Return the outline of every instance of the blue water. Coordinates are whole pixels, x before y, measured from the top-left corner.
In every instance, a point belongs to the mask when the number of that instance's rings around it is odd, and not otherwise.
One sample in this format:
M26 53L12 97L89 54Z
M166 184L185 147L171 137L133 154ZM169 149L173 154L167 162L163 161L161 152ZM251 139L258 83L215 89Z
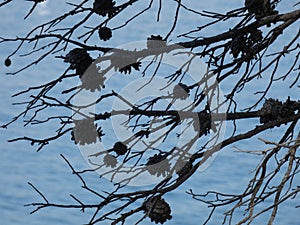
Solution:
M0 210L1 224L15 225L20 224L40 225L65 224L83 224L88 222L93 212L87 210L84 214L78 210L70 209L63 210L54 208L48 208L31 215L29 213L34 209L23 205L34 202L40 202L44 200L26 183L31 181L50 201L58 203L75 203L68 195L72 193L85 202L94 202L96 198L80 188L81 184L60 156L62 152L72 163L75 168L82 169L88 166L76 146L67 138L52 144L40 152L35 152L35 147L26 142L7 143L7 139L27 135L42 135L48 133L49 128L41 129L37 127L29 130L23 127L22 122L16 122L6 130L0 130L1 147L0 156ZM260 158L256 156L251 156L234 152L232 145L222 151L205 171L197 173L177 190L164 196L171 205L173 219L165 224L182 225L180 224L193 225L205 221L209 209L202 203L194 200L184 193L192 186L195 193L204 193L208 190L212 190L233 193L240 193L251 176L250 172L254 169ZM37 67L15 76L5 76L3 74L12 70L0 66L0 124L7 122L23 108L10 105L14 102L23 98L14 99L10 98L11 95L29 86L41 83L44 79L49 80L61 72L66 66L58 62L54 64L51 60L46 60ZM37 10L36 14L29 18L27 22L22 21L25 11L30 8L28 3L13 3L14 7L0 9L2 19L0 23L1 36L12 36L25 33L32 25L39 21L45 21L55 13L63 12L68 7L60 3L60 7L51 3L45 8L41 6ZM165 34L170 28L169 21L173 19L173 14L167 11L167 7L173 7L175 2L170 2L168 6L164 5L163 12L159 25L148 22L156 15L157 5L142 18L131 25L125 31L117 30L109 45L113 46L135 41L144 40L152 34ZM293 208L300 202L297 198L281 207L274 224L280 224L299 225L298 209ZM203 9L224 11L235 7L244 2L236 0L229 3L217 1L190 3L188 5L194 4ZM105 180L100 180L98 174L92 172L87 179L92 186L101 190L109 190L110 184ZM184 12L183 14L188 21L178 27L177 33L185 32L206 21L197 21ZM235 146L244 149L265 149L263 143L244 141ZM7 56L13 50L14 44L0 45L0 62L4 61ZM221 211L217 211L214 220L209 224L221 224L223 216ZM16 65L25 65L27 61L13 57L13 70ZM247 94L239 96L246 104L255 100ZM275 129L263 138L278 137L281 133ZM299 93L290 93L286 89L285 93L299 99ZM292 5L291 0L287 5L282 6L283 11ZM265 83L261 82L254 88L263 88ZM299 176L293 182L300 184ZM142 2L137 6L141 8L146 5ZM111 24L117 26L121 21L117 21ZM141 224L150 224L147 219ZM249 126L252 124L248 122L242 126ZM253 224L263 224L260 220ZM129 191L135 188L129 186ZM279 83L277 87L283 88ZM277 94L279 98L284 96Z

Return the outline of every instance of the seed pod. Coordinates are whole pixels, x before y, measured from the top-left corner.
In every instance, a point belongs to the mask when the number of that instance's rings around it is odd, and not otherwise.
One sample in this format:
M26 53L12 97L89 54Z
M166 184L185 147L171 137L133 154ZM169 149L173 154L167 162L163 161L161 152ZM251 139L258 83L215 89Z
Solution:
M9 67L11 64L11 60L8 58L7 58L4 63L6 67Z

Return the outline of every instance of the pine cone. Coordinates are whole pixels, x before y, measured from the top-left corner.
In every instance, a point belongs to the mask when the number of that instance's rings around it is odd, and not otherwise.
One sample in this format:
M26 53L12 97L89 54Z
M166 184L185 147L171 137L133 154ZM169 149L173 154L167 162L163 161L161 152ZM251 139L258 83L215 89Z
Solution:
M106 27L100 27L98 31L99 38L104 41L105 41L109 40L112 36L112 32L110 28Z
M81 77L93 61L93 60L90 56L85 49L77 48L76 48L72 50L65 56L64 62L70 63L71 64L70 68L72 69L76 69L76 74L77 74Z
M203 135L208 135L210 132L211 129L215 134L217 131L216 126L214 122L213 122L210 113L205 110L203 111L201 111L198 115L198 121L195 120L197 119L196 117L193 123L193 127L196 132L199 132L199 137L201 137Z
M155 154L155 155L149 158L147 164L146 162L147 170L151 175L155 175L158 177L162 175L164 177L167 175L170 170L170 164L167 158L167 155L165 154Z
M99 72L97 66L94 64L92 64L92 65L88 67L84 74L80 77L82 84L84 88L93 92L96 90L100 90L105 87L104 83L106 79L103 73Z
M112 168L116 167L117 163L117 159L112 155L110 154L106 154L103 159L103 161L106 166L106 167L110 167Z
M296 102L289 99L284 103L283 103L277 99L276 100L271 98L270 98L266 100L265 101L260 111L260 122L262 123L266 123L272 121L274 121L280 118L285 118L294 115L295 107Z
M232 41L230 45L231 53L235 59L236 58L237 58L240 53L244 53L246 48L246 40L247 40L244 35L240 35L236 37L232 40Z
M160 223L162 224L168 220L169 220L172 218L171 213L171 209L169 205L163 198L156 196L155 197L149 198L144 204L144 208L145 212L147 215L151 220L151 222Z
M273 3L271 4L270 0L245 0L245 6L247 9L249 13L254 14L256 19L259 19L268 16L278 14L278 11L274 10L275 6L275 4Z
M126 153L128 150L127 146L121 142L116 142L113 147L114 153L115 151L118 155L122 155L126 154Z
M137 56L135 53L135 51L121 50L117 50L119 51L115 51L113 55L112 53L110 60L111 60L111 66L113 66L115 70L116 71L123 72L127 73L128 71L130 73L132 68L136 69L134 70L139 70L140 65L141 67L141 62L138 62L137 60Z
M75 120L74 123L75 125L72 132L71 133L72 137L71 139L75 141L75 144L83 145L88 144L96 143L97 139L98 137L99 139L99 131L97 131L97 127L94 124L94 119L90 118L91 119Z
M282 102L279 101L271 98L269 99L267 99L263 105L263 106L260 111L262 115L261 114L260 121L262 123L267 123L267 122L276 120L280 112L280 108L282 107Z
M107 14L110 17L114 15L115 12L114 5L117 3L111 0L95 0L93 4L93 8L95 12L99 15L103 16L104 18Z

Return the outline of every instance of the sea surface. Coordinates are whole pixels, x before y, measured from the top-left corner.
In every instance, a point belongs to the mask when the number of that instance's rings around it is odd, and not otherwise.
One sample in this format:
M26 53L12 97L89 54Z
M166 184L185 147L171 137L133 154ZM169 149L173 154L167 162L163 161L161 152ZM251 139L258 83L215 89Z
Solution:
M36 202L43 202L43 200L28 183L32 184L52 202L61 203L76 203L71 199L70 194L74 195L84 202L94 202L94 197L82 189L80 180L74 175L66 163L60 155L62 153L72 164L77 169L87 168L87 164L79 150L68 137L52 143L40 152L35 151L37 146L32 146L27 142L22 141L10 143L6 141L16 137L48 134L49 127L24 127L22 121L17 121L4 130L0 130L0 212L1 224L10 225L26 224L31 225L71 225L87 223L94 211L82 212L76 209L67 209L49 208L30 214L35 208L24 205ZM220 152L207 169L198 172L177 190L165 196L172 208L173 219L165 224L182 225L195 225L205 221L210 210L206 205L193 199L185 193L192 187L195 193L203 194L210 190L219 191L227 193L241 193L250 178L261 157L235 152L237 148L246 150L261 149L267 148L257 138L272 138L280 137L282 130L275 128L262 136L258 135L254 141L245 141L226 148ZM5 68L3 63L6 58L14 49L16 45L9 43L0 45L0 125L9 121L22 110L23 105L12 105L12 103L24 100L23 97L11 98L13 94L34 85L40 84L45 80L50 80L65 69L67 65L49 58L36 66L16 75L4 75L27 64L29 59L12 57L12 64L11 68ZM27 21L22 21L33 2L13 1L12 5L0 9L0 37L13 37L24 34L35 25L63 12L69 7L61 1L47 1L39 5ZM171 27L174 16L175 1L170 1L163 5L159 24L155 22L158 7L157 0L153 5L153 9L148 11L143 18L134 20L125 31L116 30L111 41L101 44L109 46L118 46L132 42L144 40L152 34L165 34ZM279 212L274 224L279 225L299 225L299 210L294 207L300 202L298 196L289 203L279 207ZM222 12L243 5L244 0L222 1L184 1L188 6ZM182 14L185 18L184 22L179 22L176 33L183 33L203 23L183 10ZM300 93L291 92L288 87L281 84L275 84L275 88L270 92L278 98L284 99L289 95L293 98L299 99ZM100 179L98 173L91 173L86 179L95 189L104 190L112 185L106 180ZM256 100L251 94L246 93L238 97L245 105ZM209 224L221 224L223 218L222 211L217 210L214 217ZM296 1L282 1L287 2L280 5L282 12L289 9ZM264 87L265 80L263 78L256 86L249 89L249 93ZM148 1L140 1L134 10L146 8ZM256 121L240 123L244 127L255 126ZM266 224L262 221L269 215L263 215L259 221L254 221L254 224ZM115 28L122 23L122 18L110 25ZM299 174L294 180L295 184L300 184ZM137 190L142 187L128 187L128 190ZM124 14L124 17L133 14L133 10ZM218 28L209 32L213 35L218 32ZM151 224L147 218L141 224ZM288 32L296 33L297 29ZM224 91L230 88L225 86ZM99 224L108 224L107 221Z

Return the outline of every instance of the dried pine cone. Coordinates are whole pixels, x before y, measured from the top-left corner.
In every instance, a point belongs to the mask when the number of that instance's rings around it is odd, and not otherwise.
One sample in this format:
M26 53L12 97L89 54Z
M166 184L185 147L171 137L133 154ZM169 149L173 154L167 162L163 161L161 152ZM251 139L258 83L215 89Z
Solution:
M92 65L88 67L84 74L80 77L82 84L84 88L93 92L96 90L100 90L105 87L104 83L106 79L103 73L98 72L97 66L94 64L92 64Z
M265 100L265 102L263 105L263 106L260 111L261 116L260 117L260 122L262 123L266 123L272 121L274 121L281 118L285 118L294 115L296 107L295 106L297 103L295 101L291 101L289 98L285 103L282 103L281 101L270 98L270 99Z
M110 154L106 154L103 159L103 161L106 166L106 167L110 167L112 168L116 167L117 163L117 159L112 155Z
M98 31L99 38L104 41L105 41L109 40L112 36L112 32L110 28L106 27L100 27Z
M121 142L116 142L113 147L113 151L117 153L118 155L122 155L126 154L126 153L128 150L127 146Z
M282 102L278 101L277 99L275 100L271 98L269 99L267 99L263 105L263 106L260 112L261 112L262 116L260 118L260 122L263 123L267 123L267 122L276 120L279 114L280 114L280 110L282 106Z
M188 86L182 83L178 83L180 84L175 85L173 89L174 97L178 99L184 100L184 99L188 98L190 90L189 90Z
M94 119L90 118L89 119L75 120L74 123L75 125L72 132L71 133L72 137L71 139L75 141L75 144L83 145L88 144L96 143L98 137L103 136L100 129L97 130L97 128L94 124Z
M170 170L170 164L167 158L167 155L165 154L155 154L155 155L149 158L147 164L146 162L147 170L151 175L155 175L158 177L162 175L164 177L167 175Z
M93 4L93 8L95 12L99 15L104 16L108 15L110 17L114 15L115 11L114 7L116 3L115 1L109 0L95 0Z
M155 197L149 198L144 204L144 210L147 215L151 220L151 222L160 223L162 224L168 220L169 220L172 218L171 213L171 209L169 205L163 198L156 196Z
M244 57L246 56L249 61L256 58L255 52L252 50L254 49L253 47L260 42L263 38L262 33L260 30L256 29L256 30L251 31L248 33L241 34L233 38L233 39L230 45L231 54L232 54L234 58L237 58L241 52L241 56Z
M80 48L76 48L72 50L65 56L64 62L70 63L71 64L70 68L72 69L76 69L76 74L77 74L81 77L93 61L93 60L90 56L85 49Z
M256 19L259 19L268 16L276 14L278 14L278 11L274 10L275 6L275 4L273 3L271 4L270 0L245 0L245 6L249 12L249 13L254 14Z

